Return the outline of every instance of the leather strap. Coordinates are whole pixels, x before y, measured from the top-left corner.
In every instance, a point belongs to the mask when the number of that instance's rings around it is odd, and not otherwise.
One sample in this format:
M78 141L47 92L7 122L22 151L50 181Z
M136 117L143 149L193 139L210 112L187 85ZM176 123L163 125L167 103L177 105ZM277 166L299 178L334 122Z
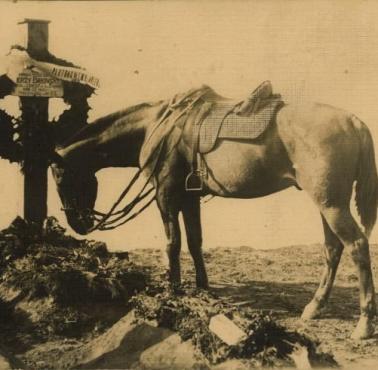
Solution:
M199 153L199 147L200 143L199 141L200 133L200 129L202 124L207 116L211 110L213 103L209 102L205 102L200 108L199 111L196 116L196 119L193 126L192 141L193 141L192 150L192 158L191 169L194 174L198 169L198 159L197 157Z

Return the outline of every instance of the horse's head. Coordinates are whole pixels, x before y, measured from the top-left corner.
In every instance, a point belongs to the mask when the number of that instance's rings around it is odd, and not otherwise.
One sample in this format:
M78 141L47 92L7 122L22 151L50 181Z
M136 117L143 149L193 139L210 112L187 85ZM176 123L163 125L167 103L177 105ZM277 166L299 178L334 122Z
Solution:
M63 157L57 154L51 165L52 173L56 183L58 192L69 224L76 232L83 235L88 233L94 222L93 214L92 212L96 201L98 184L94 171L82 166L77 166L66 163Z

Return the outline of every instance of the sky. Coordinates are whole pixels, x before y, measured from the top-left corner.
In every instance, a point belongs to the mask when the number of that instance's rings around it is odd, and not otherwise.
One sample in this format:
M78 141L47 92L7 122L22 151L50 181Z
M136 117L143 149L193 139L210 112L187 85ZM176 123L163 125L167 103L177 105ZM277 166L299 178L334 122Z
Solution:
M99 2L0 2L0 57L7 54L11 45L23 42L22 28L16 23L25 18L47 19L51 21L49 28L49 50L57 56L71 61L85 68L100 78L101 87L90 101L90 120L136 103L170 97L174 94L205 83L211 86L220 94L228 97L243 98L262 81L269 80L273 83L274 91L282 94L286 101L314 100L334 105L354 113L367 123L378 146L378 3L374 1L264 1ZM248 245L257 248L273 248L290 245L323 242L323 236L319 213L306 194L295 189L289 189L267 197L249 200L214 199L202 206L202 219L204 235L204 247ZM154 248L165 248L165 238L157 207L153 205L133 222L113 231L92 233L90 238L106 241L111 249ZM0 228L4 227L18 214L22 215L23 181L18 167L0 159ZM106 210L129 181L132 169L108 169L98 172L99 194L96 208ZM50 175L48 213L57 217L62 224L67 226L54 185ZM14 115L18 114L18 98L10 97L0 102L0 106ZM50 117L58 116L64 107L59 99L50 99ZM371 236L372 242L378 242L378 227Z

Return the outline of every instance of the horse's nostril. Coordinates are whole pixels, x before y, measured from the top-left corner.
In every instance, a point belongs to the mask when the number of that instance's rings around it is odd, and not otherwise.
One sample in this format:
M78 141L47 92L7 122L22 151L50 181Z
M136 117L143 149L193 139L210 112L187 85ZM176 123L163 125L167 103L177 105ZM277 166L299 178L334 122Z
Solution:
M82 235L87 235L87 230L85 228L79 227L81 228L73 228L76 233Z

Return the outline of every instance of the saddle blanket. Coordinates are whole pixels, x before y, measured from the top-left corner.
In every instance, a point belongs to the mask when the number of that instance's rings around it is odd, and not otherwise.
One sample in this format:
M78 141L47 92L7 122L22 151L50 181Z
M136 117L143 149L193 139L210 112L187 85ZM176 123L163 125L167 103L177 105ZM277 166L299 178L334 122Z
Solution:
M203 121L200 128L199 135L199 153L209 153L215 146L217 139L255 139L262 135L274 119L278 110L283 104L282 100L278 99L273 99L265 104L263 108L247 116L242 116L234 112L235 102L216 102Z

